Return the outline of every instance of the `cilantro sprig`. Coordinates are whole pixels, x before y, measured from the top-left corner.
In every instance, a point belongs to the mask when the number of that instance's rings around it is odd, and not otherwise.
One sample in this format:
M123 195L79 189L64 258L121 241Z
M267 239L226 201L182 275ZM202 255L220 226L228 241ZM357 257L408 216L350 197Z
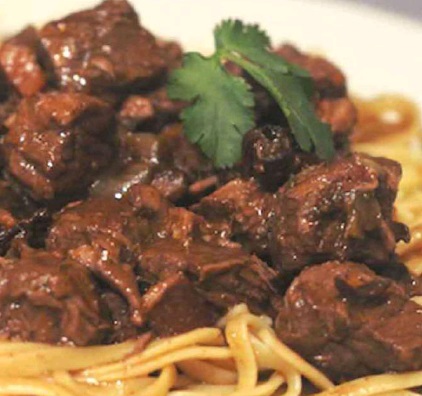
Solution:
M321 122L315 113L310 99L313 93L313 84L308 72L288 62L278 55L271 52L269 36L256 25L246 25L238 20L228 20L222 22L214 31L216 51L211 57L205 57L197 53L185 53L182 67L171 73L167 89L170 98L183 100L191 103L181 114L185 133L190 141L198 144L204 153L219 167L231 166L240 160L243 135L254 126L254 98L250 87L244 79L228 73L224 67L224 62L230 61L238 65L269 92L282 110L300 147L307 152L314 150L321 159L330 160L334 154L334 148L332 136L329 126Z

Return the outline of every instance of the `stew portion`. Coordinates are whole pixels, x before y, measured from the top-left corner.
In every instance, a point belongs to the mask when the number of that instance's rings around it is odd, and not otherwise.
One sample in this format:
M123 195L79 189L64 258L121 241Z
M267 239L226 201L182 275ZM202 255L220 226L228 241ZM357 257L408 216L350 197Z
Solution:
M395 253L397 241L409 241L408 227L394 220L394 204L401 175L401 165L393 161L350 152L349 139L356 120L356 112L348 96L345 78L340 70L326 59L306 54L287 44L277 48L273 52L310 71L316 90L312 100L317 115L331 126L337 151L335 159L329 163L299 149L284 115L264 89L250 81L256 101L254 112L257 125L243 138L242 159L231 169L218 169L183 133L183 126L177 121L186 103L168 99L165 87L169 73L181 64L183 51L177 43L157 39L141 25L135 11L125 0L106 0L95 8L75 13L37 29L29 26L0 45L0 130L1 134L0 233L0 336L18 340L77 345L110 344L151 332L158 336L168 336L205 326L211 326L235 304L246 303L253 312L273 317L278 337L336 380L372 373L422 369L422 308L412 301L415 281ZM228 62L226 69L235 75L242 72Z

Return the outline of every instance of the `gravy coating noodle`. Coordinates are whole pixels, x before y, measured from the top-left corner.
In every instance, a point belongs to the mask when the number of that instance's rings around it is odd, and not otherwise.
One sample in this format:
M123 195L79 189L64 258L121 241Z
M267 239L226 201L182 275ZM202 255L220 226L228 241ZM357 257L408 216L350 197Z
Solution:
M116 345L92 347L69 347L7 341L0 342L0 395L69 396L83 395L94 396L297 396L304 394L304 379L313 386L319 396L417 395L410 390L422 386L422 371L396 374L392 373L365 377L336 386L322 373L281 342L276 338L270 318L252 315L243 303L231 309L215 328L202 328L171 338L155 340L145 345L145 339L129 341ZM403 164L403 179L397 202L396 217L410 226L412 236L411 244L399 246L399 253L412 273L422 275L422 157L419 146L420 123L416 107L406 99L396 96L384 96L368 102L356 99L359 114L358 131L354 144L355 150L392 158ZM422 298L416 296L415 301L421 302Z

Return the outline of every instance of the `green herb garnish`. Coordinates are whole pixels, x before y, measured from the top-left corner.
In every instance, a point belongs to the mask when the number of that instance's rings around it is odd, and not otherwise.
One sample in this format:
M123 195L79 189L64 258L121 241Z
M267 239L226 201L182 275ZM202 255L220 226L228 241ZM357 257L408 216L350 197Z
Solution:
M192 104L184 110L181 115L186 135L191 142L197 143L206 155L211 158L217 167L231 166L240 160L243 135L254 126L254 117L253 110L254 100L250 87L243 78L234 76L227 72L223 66L224 62L230 61L238 65L269 92L279 105L287 119L297 143L306 152L314 150L319 157L325 160L331 159L335 153L332 136L329 126L321 122L316 115L310 101L313 91L313 85L309 73L270 51L270 39L257 25L246 25L238 20L227 20L218 25L214 32L216 51L211 57L204 57L197 53L187 53L184 57L183 66L171 73L168 85L169 98L188 101Z

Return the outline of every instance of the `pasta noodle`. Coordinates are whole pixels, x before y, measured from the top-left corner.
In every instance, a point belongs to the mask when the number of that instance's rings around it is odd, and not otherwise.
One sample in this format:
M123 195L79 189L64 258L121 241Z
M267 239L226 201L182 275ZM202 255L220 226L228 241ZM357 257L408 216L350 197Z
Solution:
M251 314L244 304L233 308L220 324L220 328L207 328L195 330L185 334L151 343L144 351L133 353L136 348L136 341L127 342L117 347L71 348L9 342L0 343L0 354L3 360L10 358L12 362L37 359L37 370L30 369L30 363L21 370L13 363L7 373L0 372L0 395L71 396L80 395L95 396L99 395L110 396L266 396L299 396L302 390L302 376L308 379L316 388L321 390L320 396L346 395L352 396L387 395L413 395L403 389L422 386L422 372L399 374L387 374L363 378L335 387L326 377L278 340L267 317L259 317ZM177 384L178 370L192 379L181 386ZM219 366L218 361L231 361L230 369ZM228 343L216 346L216 340L221 340L224 333ZM19 377L7 375L13 370L19 370ZM109 353L104 354L104 348L110 349ZM100 360L101 365L91 365ZM265 374L267 379L259 380ZM123 349L127 355L122 356Z
M68 347L7 341L0 342L0 396L20 395L47 396L220 396L300 396L304 377L316 388L318 396L409 396L416 395L411 389L422 385L422 372L387 374L365 377L336 386L322 373L281 342L276 336L270 318L251 314L246 305L241 304L231 309L215 328L202 328L174 337L152 341L143 350L144 340L134 340L111 346L85 347ZM410 271L418 275L422 275L422 156L417 147L420 130L419 118L415 106L405 99L397 96L384 96L368 102L356 100L360 116L356 138L354 144L356 150L393 158L403 164L403 180L397 202L396 217L408 225L413 236L411 244L398 246L398 251ZM422 295L413 299L422 305Z

